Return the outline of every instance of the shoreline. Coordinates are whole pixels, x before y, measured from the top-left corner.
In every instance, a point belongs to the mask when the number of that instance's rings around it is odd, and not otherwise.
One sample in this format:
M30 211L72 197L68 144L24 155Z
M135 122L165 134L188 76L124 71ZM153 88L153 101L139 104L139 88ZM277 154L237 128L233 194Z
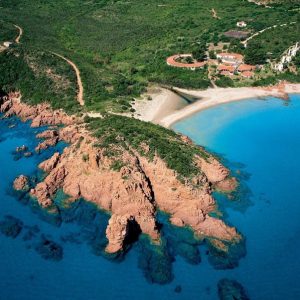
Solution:
M177 111L186 107L187 103L184 99L175 93L165 88L158 87L149 89L148 93L144 94L142 100L136 100L133 107L136 111L134 114L134 118L144 121L159 124L160 120L164 118L167 115L171 114L175 111ZM150 96L151 100L146 99Z
M153 100L149 101L145 100L140 100L135 103L136 112L135 117L142 120L158 124L169 129L175 123L200 111L214 106L231 102L245 100L255 98L261 98L274 97L284 99L288 99L288 94L300 94L300 84L294 84L283 83L272 87L263 87L219 88L210 88L206 90L190 90L178 88L174 88L175 91L185 96L192 97L198 99L193 103L188 105L185 100L175 93L171 91L160 88L160 93L149 93ZM145 103L146 101L150 103Z

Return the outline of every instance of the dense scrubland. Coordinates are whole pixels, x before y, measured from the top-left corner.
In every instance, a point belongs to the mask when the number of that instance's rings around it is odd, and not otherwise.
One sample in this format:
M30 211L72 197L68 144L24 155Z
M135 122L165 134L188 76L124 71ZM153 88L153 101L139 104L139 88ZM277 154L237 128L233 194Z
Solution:
M165 62L166 57L175 53L191 52L203 43L216 43L222 39L222 33L235 27L237 21L242 20L247 21L249 30L256 31L269 26L290 22L298 22L298 25L271 31L254 40L254 44L262 54L276 58L297 39L299 31L299 1L285 1L271 9L241 0L212 1L196 0L187 1L181 0L126 1L94 0L89 1L75 0L60 1L28 0L21 1L13 0L1 3L0 20L1 40L13 40L17 33L12 24L19 24L24 30L22 44L6 53L1 53L1 85L8 89L21 88L25 99L31 103L47 100L55 107L61 107L71 112L79 109L76 103L74 82L75 78L71 68L65 62L53 57L50 52L54 51L71 59L80 69L84 85L86 109L101 111L108 110L129 111L132 98L140 95L146 88L149 83L200 89L207 88L210 84L206 70L192 71L168 67ZM220 19L213 18L211 11L214 7ZM233 48L237 41L232 41ZM47 73L48 66L52 71ZM31 61L41 62L36 64Z
M129 151L136 150L142 155L152 159L157 155L164 160L169 168L175 170L181 179L188 178L199 174L200 171L195 162L195 155L201 157L208 158L207 154L203 149L191 144L186 143L179 135L172 131L151 123L147 123L131 118L113 115L108 115L103 118L85 118L89 124L89 128L101 142L95 146L107 149L107 155L118 156L118 150L123 149Z

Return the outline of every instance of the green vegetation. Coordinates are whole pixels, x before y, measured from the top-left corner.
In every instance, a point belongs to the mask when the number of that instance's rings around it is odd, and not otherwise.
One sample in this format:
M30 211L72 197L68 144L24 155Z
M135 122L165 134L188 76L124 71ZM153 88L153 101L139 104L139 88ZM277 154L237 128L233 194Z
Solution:
M283 1L270 9L242 0L188 0L150 0L117 1L111 0L34 0L11 0L1 2L0 19L0 43L7 41L14 41L18 33L13 24L21 26L24 31L20 44L15 44L8 49L0 48L0 89L5 92L20 90L24 101L31 104L35 104L47 101L55 108L62 108L69 113L92 111L102 112L105 117L101 119L87 119L90 128L99 139L99 146L106 148L106 154L115 158L111 168L117 171L123 166L122 151L136 151L150 159L157 155L166 162L167 166L176 171L181 179L193 177L199 172L194 160L195 154L206 158L206 152L200 148L186 143L175 133L159 126L124 117L108 114L109 111L120 112L133 112L132 100L144 92L150 83L187 88L204 89L211 86L207 68L193 70L170 67L166 63L166 57L179 53L191 53L198 61L206 58L208 45L217 45L224 37L225 32L236 29L236 22L243 20L248 24L247 29L252 33L271 26L294 22L288 26L278 27L267 31L250 41L247 48L243 48L237 39L228 39L227 50L244 54L247 63L260 64L279 58L283 51L299 40L300 1ZM295 68L291 67L284 74L275 74L268 66L257 72L254 80L223 77L216 78L216 84L221 87L249 85L257 86L274 84L283 79L293 82L300 82L300 53L294 60ZM67 62L52 53L57 53L73 61L79 68L83 82L85 107L80 107L76 98L77 88L75 72ZM220 19L214 18L211 14L211 9L215 9ZM209 56L215 59L215 51L209 51ZM216 72L215 67L208 67L214 76ZM81 157L85 161L90 158L85 154Z
M254 64L264 64L267 58L272 60L280 58L284 51L289 47L300 41L300 18L298 18L296 24L291 24L287 26L280 26L273 29L267 30L261 34L256 37L248 43L248 46L245 51L245 58L247 62ZM288 23L290 19L288 19L283 23Z
M0 21L0 43L2 43L6 41L10 41L16 37L18 33L17 29L13 26L13 24L5 22L1 20Z
M206 54L207 50L207 46L205 42L204 44L203 42L199 44L194 48L194 50L192 52L193 57L198 61L202 61L206 59L207 59L207 55Z
M246 49L245 52L245 62L248 64L257 65L261 65L266 63L267 58L267 54L265 50L262 46L262 44L256 41L255 41L251 43L250 43Z
M115 149L120 148L130 151L133 149L138 151L141 155L146 156L152 160L156 154L165 161L168 167L176 171L181 177L188 178L198 174L199 170L196 165L194 159L195 155L207 158L206 152L199 147L185 143L175 132L153 124L126 117L113 115L108 115L102 119L85 118L89 124L89 128L100 141L96 146L100 146L116 153ZM120 167L120 162L117 161L112 167Z
M0 56L0 77L1 87L4 92L20 90L22 93L22 100L30 104L37 104L43 102L49 102L54 109L63 108L68 112L77 113L80 109L76 99L76 77L71 67L63 61L52 54L40 51L26 49L22 47L12 48L3 52Z
M215 81L215 84L219 87L234 87L234 82L231 78L224 76L220 76L218 80Z
M115 160L111 166L111 169L115 171L119 172L124 165L125 167L125 163L123 161L119 160Z
M205 89L210 84L206 70L192 71L168 67L165 61L166 57L178 53L198 53L199 59L203 58L203 45L210 42L216 44L224 32L236 28L236 21L245 20L249 30L256 31L273 25L288 22L298 22L299 2L285 1L271 10L242 0L211 1L199 0L179 0L169 1L163 0L141 1L85 0L48 1L40 0L27 0L23 1L11 0L2 2L0 13L0 31L5 39L13 40L18 32L11 24L17 24L25 30L21 40L22 48L13 51L26 51L32 56L53 51L71 59L79 67L84 85L86 109L98 111L130 111L132 98L140 95L149 83L153 83L190 88ZM48 99L54 107L62 107L70 111L77 111L78 107L74 98L74 89L62 94L53 88L54 84L47 76L30 75L32 79L19 84L25 91L27 101L37 102ZM262 45L263 51L270 47L275 56L290 45L298 29L294 27L289 32L285 29L274 32L267 43ZM12 88L17 84L7 79L16 80L15 76L9 76L3 82ZM26 64L20 61L24 75L31 72ZM212 7L216 10L221 19L214 19L211 14ZM39 84L32 89L32 83L37 76ZM74 74L70 74L69 81L73 82ZM56 73L60 76L65 76L65 71ZM5 71L4 66L0 66L1 74ZM18 57L13 58L15 64ZM61 66L67 63L62 61ZM6 55L2 52L0 56Z

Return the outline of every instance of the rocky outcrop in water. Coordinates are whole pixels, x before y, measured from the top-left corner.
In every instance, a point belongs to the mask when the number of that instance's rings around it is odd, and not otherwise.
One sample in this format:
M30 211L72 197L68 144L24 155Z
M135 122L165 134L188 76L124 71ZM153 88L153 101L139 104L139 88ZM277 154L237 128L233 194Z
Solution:
M74 123L75 117L68 116L63 110L52 111L49 104L39 104L35 106L30 106L26 104L21 102L21 95L18 93L12 93L2 99L2 104L0 108L0 112L3 113L7 117L15 115L19 117L24 121L32 120L31 127L38 127L46 125L70 124Z
M124 242L130 233L129 232L129 226L130 222L134 221L133 217L129 215L124 215L120 216L115 214L110 218L108 226L106 230L106 235L109 241L109 243L106 248L107 253L115 253L124 248Z
M25 175L21 175L15 179L13 185L14 189L18 191L28 191L29 189L29 181L28 177L24 176Z
M52 212L57 212L53 199L58 189L62 189L64 193L70 196L70 202L81 198L94 203L100 208L113 213L106 232L109 243L106 248L107 252L113 253L122 250L131 234L139 230L149 236L155 244L160 242L160 236L157 224L156 213L158 209L170 214L170 221L177 226L190 226L195 232L197 237L201 239L210 238L218 240L217 246L223 249L227 249L225 243L238 243L241 239L235 228L227 226L222 220L210 216L216 209L215 201L212 196L212 187L218 184L224 184L229 176L229 171L211 156L206 160L196 156L197 163L202 172L191 180L184 182L180 181L175 171L169 169L164 161L157 156L150 160L131 149L125 150L120 148L120 167L117 171L112 167L116 162L116 157L107 156L105 149L95 146L99 141L88 132L81 120L68 116L61 111L52 111L49 106L44 104L32 107L20 102L20 98L12 95L2 102L0 109L6 116L17 115L24 120L32 120L32 126L65 124L61 129L48 130L37 137L45 139L37 149L38 151L59 141L64 141L70 144L62 154L56 153L38 166L48 174L44 180L36 185L30 192L31 196L37 199L40 205Z

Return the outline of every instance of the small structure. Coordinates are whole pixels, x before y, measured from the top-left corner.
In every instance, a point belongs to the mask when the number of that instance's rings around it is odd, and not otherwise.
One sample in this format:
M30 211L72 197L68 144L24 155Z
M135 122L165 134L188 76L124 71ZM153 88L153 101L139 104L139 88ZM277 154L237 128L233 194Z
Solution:
M223 63L230 64L239 64L243 62L243 55L235 53L219 53L218 55L217 53L217 58L221 60Z
M206 61L198 62L194 60L192 54L178 54L176 55L175 55L168 57L166 61L169 66L177 67L182 68L188 68L192 70L196 69L197 68L202 68L206 65ZM188 59L186 58L190 58L195 61L190 63L181 62L180 60L184 59Z
M4 47L9 48L13 43L8 41L3 43Z
M236 23L236 26L240 28L244 28L247 27L247 23L244 21L240 21Z

